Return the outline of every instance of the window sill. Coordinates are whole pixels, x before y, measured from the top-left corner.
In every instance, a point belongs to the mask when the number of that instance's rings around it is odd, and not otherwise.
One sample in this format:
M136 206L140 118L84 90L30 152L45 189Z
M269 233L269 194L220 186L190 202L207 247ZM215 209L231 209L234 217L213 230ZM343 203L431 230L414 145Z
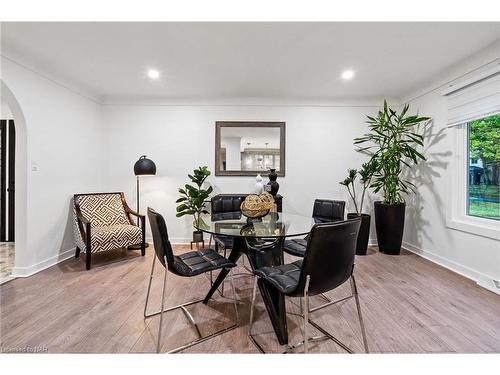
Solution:
M455 217L447 219L446 224L447 227L453 229L469 233L480 236L485 237L491 238L496 240L500 240L500 221L491 220L468 216L464 216L462 217Z

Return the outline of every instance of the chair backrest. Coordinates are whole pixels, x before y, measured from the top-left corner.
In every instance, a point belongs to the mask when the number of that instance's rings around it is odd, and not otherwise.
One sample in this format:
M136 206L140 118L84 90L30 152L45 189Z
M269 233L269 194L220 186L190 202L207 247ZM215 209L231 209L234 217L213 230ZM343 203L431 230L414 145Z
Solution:
M330 200L322 199L316 199L314 202L312 218L317 222L329 222L337 220L344 220L345 201Z
M170 269L174 269L174 257L173 252L170 241L169 242L167 227L164 219L162 215L158 213L152 208L148 207L147 214L151 228L153 238L153 242L156 255L163 266L165 266L165 262L164 257L166 255L168 265Z
M229 216L228 219L233 218L234 214L241 212L240 206L242 202L245 198L246 194L221 194L214 196L211 200L211 213L213 218L221 219L225 219L225 216Z
M351 220L320 224L315 224L310 233L299 279L299 284L296 290L297 295L302 294L305 286L307 275L310 275L309 294L314 295L326 292L335 288L347 281L352 273L355 257L356 244L360 225L360 219Z
M115 192L111 193L74 194L74 209L80 212L84 217L90 221L92 227L98 227L116 225L128 225L133 224L126 212L124 207L125 201L124 194L121 192Z

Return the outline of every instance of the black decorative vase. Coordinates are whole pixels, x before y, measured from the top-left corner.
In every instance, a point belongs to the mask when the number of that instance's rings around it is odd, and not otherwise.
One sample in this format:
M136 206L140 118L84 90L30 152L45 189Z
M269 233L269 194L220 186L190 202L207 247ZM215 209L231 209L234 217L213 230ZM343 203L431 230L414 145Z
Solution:
M203 231L195 230L197 231L193 231L193 242L195 243L202 242L203 240Z
M362 214L359 216L355 213L347 213L347 219L351 219L360 218L361 222L356 246L356 255L366 255L368 246L370 231L370 226L371 216L367 214Z
M270 187L270 191L269 191L271 195L276 196L279 189L279 183L276 181L278 176L276 172L276 169L270 169L270 172L268 176L269 178L269 182L266 184Z
M405 216L405 203L391 204L384 204L381 200L374 203L375 220L377 237L379 251L385 254L394 255L400 254L403 235Z

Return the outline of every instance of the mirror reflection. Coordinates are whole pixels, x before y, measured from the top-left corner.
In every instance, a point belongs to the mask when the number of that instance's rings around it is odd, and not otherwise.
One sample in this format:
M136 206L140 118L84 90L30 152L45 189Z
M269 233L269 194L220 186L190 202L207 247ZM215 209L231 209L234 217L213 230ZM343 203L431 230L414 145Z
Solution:
M217 122L216 137L216 175L254 175L258 173L264 173L274 168L280 176L284 176L284 123L275 123L259 122L253 123Z

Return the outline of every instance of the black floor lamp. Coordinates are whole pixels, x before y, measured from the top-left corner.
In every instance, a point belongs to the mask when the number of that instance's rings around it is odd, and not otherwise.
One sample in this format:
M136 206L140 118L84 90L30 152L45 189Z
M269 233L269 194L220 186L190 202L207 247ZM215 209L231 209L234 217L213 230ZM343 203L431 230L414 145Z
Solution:
M146 155L142 155L136 162L134 165L134 173L136 177L137 183L136 181L137 205L137 211L139 214L140 204L139 206L140 198L140 180L139 176L147 176L156 175L156 166L154 162L146 157ZM136 246L140 249L140 245L133 245L129 247L132 249ZM140 225L139 218L137 218L137 224ZM148 243L145 243L146 247L148 246Z

